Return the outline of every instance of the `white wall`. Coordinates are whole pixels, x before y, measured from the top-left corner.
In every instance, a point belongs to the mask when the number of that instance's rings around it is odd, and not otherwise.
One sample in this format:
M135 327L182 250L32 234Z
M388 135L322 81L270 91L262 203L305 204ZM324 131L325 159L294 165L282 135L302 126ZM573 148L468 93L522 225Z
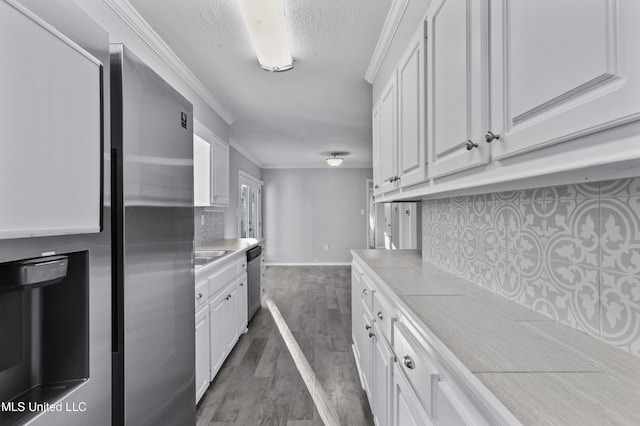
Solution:
M265 169L262 174L264 185L263 197L264 203L264 229L266 240L267 263L347 263L351 261L350 249L366 248L366 216L360 212L365 210L367 201L366 180L372 178L372 169L326 168L328 169ZM323 249L325 244L329 246L328 252Z

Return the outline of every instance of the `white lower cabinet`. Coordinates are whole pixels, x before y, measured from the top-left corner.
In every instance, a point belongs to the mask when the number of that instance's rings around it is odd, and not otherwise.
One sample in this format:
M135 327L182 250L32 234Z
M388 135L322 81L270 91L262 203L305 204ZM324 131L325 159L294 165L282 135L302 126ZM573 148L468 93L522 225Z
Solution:
M393 396L392 409L391 424L399 426L428 426L433 425L424 408L420 402L407 379L397 363L394 365L393 380L393 387L392 392Z
M247 275L246 273L238 279L238 295L237 299L238 307L238 318L237 322L239 326L238 331L239 335L244 333L247 331L248 319L248 286Z
M393 366L395 358L376 322L374 329L372 340L372 358L371 362L372 376L372 395L374 410L374 421L376 426L384 426L391 425L391 421L390 416L392 408L391 392L392 388Z
M373 273L366 273L366 268L354 259L352 266L352 326L355 357L363 387L366 391L376 426L445 425L480 425L491 424L492 415L485 411L483 398L459 380L469 372L459 370L459 362L446 361L450 355L441 355L425 338L422 330L398 305ZM374 312L369 308L372 302ZM482 401L479 405L472 401Z
M214 379L221 366L226 358L230 340L229 325L230 327L228 296L227 292L223 292L209 302L210 318L210 378L210 382Z
M196 311L196 361L196 402L200 399L207 389L210 383L215 377L242 334L246 331L248 323L248 286L246 270L246 261L244 256L235 260L229 259L220 263L207 272L200 272L196 274L196 289L195 293Z
M195 363L196 402L197 403L204 394L208 387L210 382L209 377L210 372L209 369L210 361L209 357L210 335L209 306L205 304L200 310L196 312L195 325L195 352L196 356Z

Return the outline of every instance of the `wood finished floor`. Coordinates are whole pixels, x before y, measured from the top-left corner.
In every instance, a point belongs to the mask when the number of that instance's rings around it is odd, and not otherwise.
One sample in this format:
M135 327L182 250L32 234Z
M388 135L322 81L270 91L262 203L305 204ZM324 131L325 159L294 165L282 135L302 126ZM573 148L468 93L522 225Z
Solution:
M321 384L336 408L342 425L372 425L373 421L365 394L360 385L351 348L350 266L268 266L267 271L267 291L279 309ZM198 406L197 425L243 425L315 426L324 424L267 308L262 307L250 324L248 333L242 336Z

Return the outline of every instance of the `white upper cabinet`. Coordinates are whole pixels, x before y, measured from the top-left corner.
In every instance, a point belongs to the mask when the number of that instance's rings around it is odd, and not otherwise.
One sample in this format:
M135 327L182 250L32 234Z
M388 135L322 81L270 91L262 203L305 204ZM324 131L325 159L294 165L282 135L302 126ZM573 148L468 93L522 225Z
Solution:
M211 199L213 204L218 205L229 205L229 145L217 139L213 145L212 144L214 163Z
M374 187L373 192L375 197L382 194L380 172L380 112L379 103L376 104L372 112L372 134L373 142L372 140L373 162L373 183Z
M640 37L640 3L636 0L567 0L563 1L539 0L534 2L505 0L491 4L491 82L492 98L490 131L500 135L500 139L492 143L493 158L497 159L555 144L596 132L640 118L640 59L638 44Z
M397 189L396 183L398 179L397 172L397 107L395 74L394 74L383 91L380 98L380 134L379 143L380 147L379 156L381 186L381 192L385 193Z
M487 50L488 22L487 18L488 8L487 1L436 0L431 6L427 15L428 36L427 61L429 65L427 69L428 117L427 124L431 150L430 177L440 177L487 163L490 157L489 146L481 140L486 126L487 96L487 65L486 54Z
M228 205L229 201L229 145L211 134L207 137L212 141L212 143L194 133L194 206Z
M424 59L425 45L425 25L421 25L411 41L401 59L397 69L398 124L398 161L399 183L402 188L422 182L426 179L427 165L425 131L425 63Z
M193 169L194 175L194 206L210 206L211 180L211 174L212 154L211 145L199 136L194 133L193 140L193 147L194 165Z

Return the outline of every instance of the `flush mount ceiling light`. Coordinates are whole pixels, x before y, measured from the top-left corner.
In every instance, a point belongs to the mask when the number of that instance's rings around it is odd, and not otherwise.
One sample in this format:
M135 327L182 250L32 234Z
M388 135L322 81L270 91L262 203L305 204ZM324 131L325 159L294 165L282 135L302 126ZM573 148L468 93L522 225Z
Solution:
M332 157L326 159L327 162L329 166L333 167L337 167L341 165L343 161L343 158L340 158L336 156L341 154L339 153L331 153Z
M293 68L293 62L286 32L282 0L237 0L241 14L260 64L264 70L279 72L286 71Z

